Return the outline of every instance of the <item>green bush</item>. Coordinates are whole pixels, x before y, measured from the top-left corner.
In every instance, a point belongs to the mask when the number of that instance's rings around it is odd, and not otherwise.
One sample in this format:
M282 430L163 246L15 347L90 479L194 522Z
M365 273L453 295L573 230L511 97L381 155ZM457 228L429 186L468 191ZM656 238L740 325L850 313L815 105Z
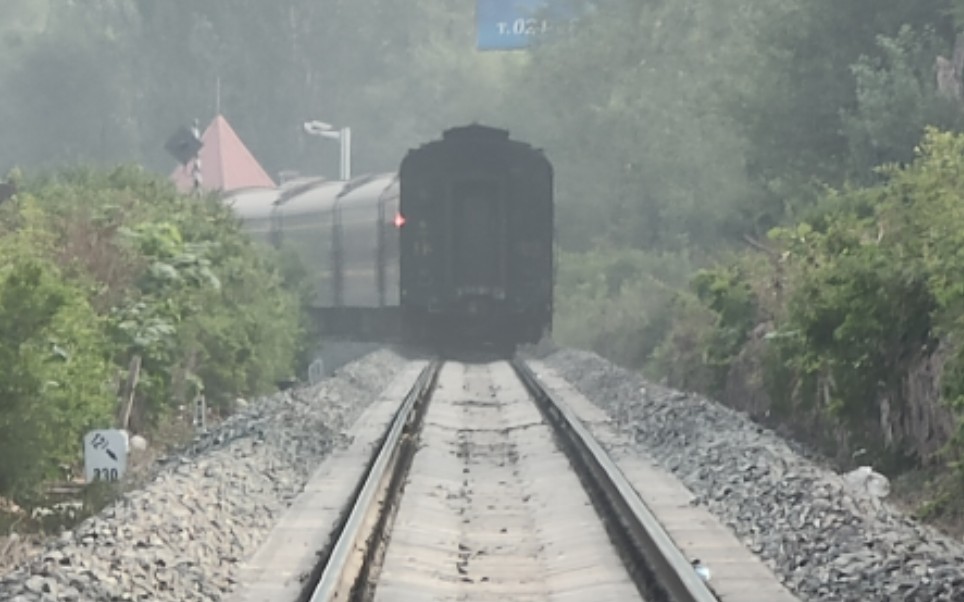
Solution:
M675 384L721 396L731 383L758 389L770 399L770 410L831 450L845 455L858 448L866 449L880 469L898 469L919 455L913 433L902 433L903 424L889 424L883 405L885 398L891 414L903 412L913 400L906 398L906 378L942 341L951 351L942 372L943 401L964 414L964 219L964 136L929 131L911 165L881 169L882 185L827 193L800 223L771 231L768 242L737 258L695 273L691 285L699 305L678 301L669 331L652 356L650 372ZM951 458L964 456L964 427L947 449ZM739 373L731 371L735 359L741 358ZM750 340L755 328L765 336ZM747 375L750 366L761 373Z
M781 253L779 266L785 301L782 307L763 308L778 317L770 334L764 377L774 408L792 419L821 414L823 423L844 434L849 448L866 447L881 467L892 467L917 454L911 442L885 437L881 401L886 398L893 408L905 406L904 381L919 360L935 348L939 338L957 349L964 332L964 235L964 211L960 209L964 164L964 137L930 131L919 149L917 160L904 168L890 167L881 170L885 183L875 187L828 194L803 223L771 232L771 239ZM960 366L964 356L957 351L947 361L942 382L945 400L953 405L964 398L964 378Z
M690 269L688 258L682 255L650 253L639 251L597 250L585 253L559 253L559 268L556 287L556 314L554 331L557 341L571 346L589 349L629 366L643 367L671 327L672 305Z
M714 269L704 269L696 273L692 280L692 287L698 299L716 314L715 324L704 339L704 363L714 373L709 393L718 394L722 392L730 365L747 339L757 320L757 301L749 282L738 264Z
M709 340L713 335L718 316L702 304L693 294L683 291L676 295L671 303L672 313L669 327L664 336L658 343L644 369L649 377L666 382L669 385L683 390L701 392L707 394L718 394L720 385L720 371L717 366L707 361L707 350L711 344Z
M2 254L5 266L0 270L0 364L4 367L0 377L0 494L23 494L37 481L55 474L59 463L69 463L76 458L84 431L109 420L114 401L108 388L111 376L107 342L102 330L102 322L77 290L63 283L55 267L38 259L19 256L4 247Z
M216 197L197 199L178 195L171 185L130 166L109 171L77 169L43 175L21 185L16 200L0 208L0 356L6 371L0 377L0 494L24 494L53 472L57 464L78 461L85 430L112 426L118 384L134 354L143 358L137 393L142 431L202 390L214 407L238 396L269 392L278 380L292 377L306 337L298 291L287 288L280 261L270 250L256 246L242 233L238 220Z

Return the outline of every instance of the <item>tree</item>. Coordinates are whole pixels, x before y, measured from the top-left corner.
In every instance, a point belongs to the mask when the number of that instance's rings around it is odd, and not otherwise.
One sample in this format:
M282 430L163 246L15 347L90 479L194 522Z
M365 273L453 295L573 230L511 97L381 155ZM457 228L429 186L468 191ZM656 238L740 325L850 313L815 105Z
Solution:
M707 247L732 237L740 230L738 206L754 194L745 176L745 146L729 118L720 111L719 83L725 71L738 63L743 51L736 0L724 3L690 0L676 3L608 2L596 13L579 22L574 32L550 41L534 53L531 63L508 95L506 112L513 115L524 137L543 142L557 164L560 209L568 219L561 222L560 237L568 248L587 248L600 239L638 248L680 248L690 244Z
M905 24L917 32L931 26L941 38L948 39L952 34L942 16L948 4L945 0L925 0L918 2L863 0L841 3L830 0L790 0L770 5L764 17L757 22L756 46L758 50L750 84L731 89L733 111L751 143L749 165L751 176L768 185L790 180L790 190L806 191L808 179L839 185L848 174L849 144L842 125L843 116L854 111L858 104L856 81L851 67L863 57L871 61L879 60L887 51L878 44L879 36L894 37Z
M878 39L879 57L862 56L853 67L856 83L856 109L842 113L842 126L848 142L852 179L862 182L873 182L875 168L888 163L909 163L914 157L914 148L928 125L946 129L959 129L964 123L964 113L959 98L942 96L937 89L934 78L934 60L950 47L929 28L918 34L909 27L903 27L894 38L882 36Z

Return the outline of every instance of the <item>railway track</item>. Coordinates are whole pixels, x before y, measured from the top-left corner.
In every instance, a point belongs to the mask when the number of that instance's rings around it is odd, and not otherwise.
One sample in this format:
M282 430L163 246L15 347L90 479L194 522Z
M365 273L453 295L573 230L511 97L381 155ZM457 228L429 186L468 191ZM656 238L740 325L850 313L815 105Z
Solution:
M395 416L344 518L315 570L304 586L302 600L321 602L341 600L619 600L706 602L716 599L637 496L632 486L570 411L544 389L523 361L482 364L430 362L423 370Z

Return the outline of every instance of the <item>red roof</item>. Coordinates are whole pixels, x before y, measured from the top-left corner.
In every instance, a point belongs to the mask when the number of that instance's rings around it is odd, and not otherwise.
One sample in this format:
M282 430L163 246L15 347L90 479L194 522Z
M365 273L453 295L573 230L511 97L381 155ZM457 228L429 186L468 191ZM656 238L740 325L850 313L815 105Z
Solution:
M201 136L203 146L200 151L202 183L202 188L208 191L220 191L225 192L248 187L275 187L275 184L244 144L223 116L217 115ZM180 192L190 192L193 188L193 162L189 162L186 166L178 166L170 176Z

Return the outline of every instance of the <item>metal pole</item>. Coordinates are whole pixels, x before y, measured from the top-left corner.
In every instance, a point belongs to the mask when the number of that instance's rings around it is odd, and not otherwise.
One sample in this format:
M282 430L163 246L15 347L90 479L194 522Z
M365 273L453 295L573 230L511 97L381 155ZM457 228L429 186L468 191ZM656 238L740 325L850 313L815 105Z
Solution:
M351 179L351 131L350 127L345 127L341 129L339 138L341 143L341 174L342 180L347 181Z
M338 131L339 151L340 151L339 164L339 179L343 181L347 181L346 172L346 164L345 157L346 145L345 147L346 140L344 127Z
M200 195L203 182L201 159L199 149L194 159L192 170L193 182L193 191L196 195ZM199 119L195 118L192 130L194 137L199 140L201 139L200 124Z
M306 133L324 138L333 139L338 139L339 143L340 156L339 163L339 179L343 181L347 181L351 179L351 127L346 127L336 130L329 124L318 121L304 122L303 127Z

